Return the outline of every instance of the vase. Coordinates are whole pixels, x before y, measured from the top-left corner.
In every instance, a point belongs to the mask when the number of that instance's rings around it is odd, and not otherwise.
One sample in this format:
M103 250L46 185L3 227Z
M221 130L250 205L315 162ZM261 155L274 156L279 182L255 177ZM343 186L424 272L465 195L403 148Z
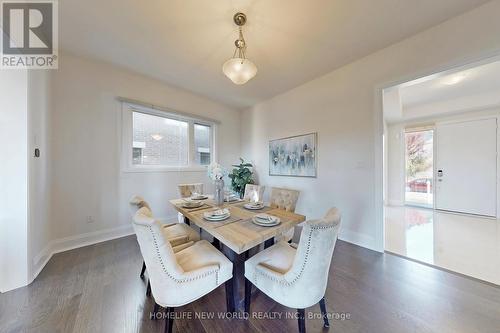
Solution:
M214 183L214 200L216 205L218 206L222 206L224 202L224 181L221 179L217 179Z

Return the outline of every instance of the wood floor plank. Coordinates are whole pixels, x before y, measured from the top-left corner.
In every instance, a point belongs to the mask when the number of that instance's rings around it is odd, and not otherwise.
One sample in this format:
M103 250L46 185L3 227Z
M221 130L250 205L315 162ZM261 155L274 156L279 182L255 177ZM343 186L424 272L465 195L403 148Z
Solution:
M500 333L500 288L458 275L410 261L388 254L381 254L339 241L335 250L326 293L326 308L330 314L348 314L349 318L330 319L331 332L388 332L491 333ZM163 332L165 320L150 320L154 302L152 298L145 296L147 273L144 279L139 278L142 259L135 237L131 236L54 255L45 268L31 285L0 295L0 332L67 333L94 332ZM295 311L278 304L261 292L255 292L252 296L252 315L249 320L218 318L225 314L225 288L221 286L192 304L176 309L178 316L174 322L174 332L229 332L233 333L260 332L297 332L297 323L294 317ZM308 332L325 332L318 305L306 309L306 315L313 316L305 322Z

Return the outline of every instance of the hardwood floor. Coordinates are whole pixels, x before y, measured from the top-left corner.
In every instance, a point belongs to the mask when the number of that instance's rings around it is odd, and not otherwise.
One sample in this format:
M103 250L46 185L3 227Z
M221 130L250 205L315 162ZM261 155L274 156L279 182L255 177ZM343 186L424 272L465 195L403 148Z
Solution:
M496 287L387 254L380 254L340 241L336 245L326 298L328 312L350 315L348 319L330 319L330 332L469 332L500 332L500 288ZM29 286L0 295L0 332L106 332L163 332L164 320L150 320L149 316L153 306L153 299L145 297L146 281L139 278L142 260L135 237L131 236L78 249L55 255L34 282ZM178 310L174 326L174 332L298 332L294 309L286 309L259 292L253 294L252 311L265 317L247 320L235 319L217 319L218 311L225 311L224 286L193 303ZM318 318L305 320L308 332L324 332L319 305L308 309L309 314ZM217 318L195 318L196 314L213 315ZM194 319L180 318L181 314ZM293 318L283 318L287 314Z

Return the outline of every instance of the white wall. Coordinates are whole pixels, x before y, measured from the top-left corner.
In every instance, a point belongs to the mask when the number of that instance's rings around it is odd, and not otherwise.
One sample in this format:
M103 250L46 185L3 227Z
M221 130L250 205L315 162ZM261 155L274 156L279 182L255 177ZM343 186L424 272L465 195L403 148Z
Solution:
M382 213L382 134L383 130L382 113L382 88L440 71L500 52L500 21L497 16L500 11L500 1L492 1L483 6L325 75L244 111L242 118L242 144L244 156L254 161L260 176L260 183L270 186L288 186L302 191L297 210L311 218L320 217L331 206L338 206L343 213L343 227L341 238L374 249L383 250ZM315 131L319 133L319 163L317 179L279 177L268 177L268 140Z
M28 188L28 109L27 104L28 76L26 71L18 70L0 70L0 143L0 154L1 158L0 167L0 291L7 291L27 284L28 278Z
M177 215L167 201L177 196L177 184L184 182L208 182L205 172L120 173L121 128L120 124L121 104L116 98L120 96L199 115L222 121L218 128L218 149L220 162L226 165L236 162L240 152L240 116L238 112L215 102L188 92L102 62L82 58L62 52L58 69L53 77L53 112L51 124L52 135L51 139L53 184L51 221L56 247L71 247L73 243L77 243L100 236L105 237L130 232L131 223L128 201L133 194L143 195L150 202L155 215L160 218L171 219ZM87 223L86 216L92 216L95 222Z
M29 194L29 245L28 251L30 268L30 277L34 278L38 273L49 258L48 247L52 238L52 231L50 225L51 182L50 173L50 163L51 159L49 142L50 126L50 99L51 95L50 86L50 76L52 71L46 70L33 70L28 72L28 140ZM41 153L39 158L34 157L34 152L37 147Z

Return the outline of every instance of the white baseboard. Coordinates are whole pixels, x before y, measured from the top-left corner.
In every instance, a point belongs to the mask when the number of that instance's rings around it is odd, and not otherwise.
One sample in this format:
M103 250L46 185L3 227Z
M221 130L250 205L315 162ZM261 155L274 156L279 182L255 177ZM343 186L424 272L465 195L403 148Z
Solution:
M127 224L115 228L105 229L93 232L63 238L52 241L52 254L58 253L94 244L118 238L124 237L130 235L134 233L133 228L131 224Z
M119 227L101 230L63 238L50 241L48 245L38 254L33 259L32 277L28 283L29 285L39 274L54 254L78 248L95 244L102 242L127 236L134 234L132 226L128 224ZM372 250L377 251L374 238L364 234L343 229L338 238L344 241L367 248ZM164 223L177 222L177 215L157 219Z
M339 237L340 240L345 241L374 251L381 252L377 250L376 243L374 238L365 234L359 233L344 229L341 229L341 231Z
M30 281L29 279L28 284L32 283L36 277L37 277L53 255L52 250L52 242L49 242L45 248L36 255L33 259L33 265L32 267Z
M113 228L105 229L68 237L63 238L50 241L48 245L38 254L33 259L33 266L31 280L27 283L30 284L36 278L54 254L78 248L95 244L102 242L127 236L134 234L132 225L128 224Z

